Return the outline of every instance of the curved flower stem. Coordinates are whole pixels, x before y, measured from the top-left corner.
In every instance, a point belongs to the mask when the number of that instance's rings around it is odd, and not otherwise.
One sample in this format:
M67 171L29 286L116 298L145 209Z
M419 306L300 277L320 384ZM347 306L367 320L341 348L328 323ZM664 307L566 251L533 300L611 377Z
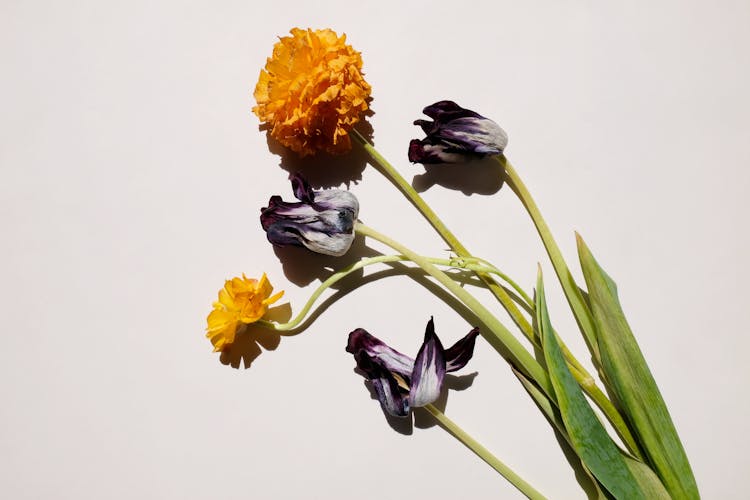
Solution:
M511 164L504 155L496 157L504 171L507 183L523 204L535 225L540 236L563 289L567 299L594 359L598 363L600 358L593 321L590 310L584 300L581 291L576 283L548 226L534 200L523 182Z
M483 446L464 431L454 422L432 404L429 404L424 407L439 423L443 428L455 437L484 461L499 473L512 484L529 499L542 500L546 498L518 475Z
M409 261L407 257L400 255L383 255L363 259L333 274L323 282L312 294L306 303L294 319L285 323L278 323L266 320L259 320L255 324L280 332L289 332L295 329L307 316L311 308L324 291L353 272L373 264ZM496 274L505 280L521 295L524 300L528 300L528 297L520 287L494 266L478 264L483 260L475 258L449 259L432 258L424 257L429 263L448 267ZM300 332L293 332L286 335L295 335Z
M481 333L490 344L504 357L509 358L510 363L532 380L549 396L554 398L554 393L547 373L534 358L507 329L497 320L493 314L472 295L464 289L448 276L423 257L392 239L357 221L355 225L355 232L379 241L407 257L439 282L470 309L490 330L481 329Z
M460 257L471 257L471 254L447 227L432 209L416 191L386 159L378 153L374 146L354 128L350 133L360 144L373 160L382 173L394 183L434 228L455 253ZM534 335L532 326L523 315L507 292L486 273L477 273L478 277L482 280L496 297L517 325L528 339L533 340Z

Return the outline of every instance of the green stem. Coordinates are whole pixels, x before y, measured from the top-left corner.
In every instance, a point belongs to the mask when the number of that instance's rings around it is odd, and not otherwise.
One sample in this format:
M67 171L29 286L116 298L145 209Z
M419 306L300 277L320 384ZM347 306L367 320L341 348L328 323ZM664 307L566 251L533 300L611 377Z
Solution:
M374 264L409 261L408 257L401 255L382 255L363 259L333 274L319 285L317 289L313 292L306 303L295 318L285 323L278 323L267 320L260 320L256 322L257 325L280 332L290 332L303 322L314 304L325 290L355 271ZM422 257L432 264L455 268L496 274L505 280L515 289L525 296L523 290L503 273L491 264L478 264L484 260L475 258L447 259ZM287 335L295 335L300 332L294 332Z
M496 275L502 279L511 286L516 293L522 298L526 305L528 305L532 310L534 307L534 301L519 285L508 276L495 267L492 263L484 259L477 257L472 257L470 258L484 265L489 269L491 273Z
M546 498L478 442L474 439L432 404L428 404L424 408L438 421L441 426L460 441L484 461L499 473L512 484L529 499L542 500Z
M465 290L447 275L421 256L401 244L365 225L358 222L355 226L355 232L379 241L407 257L439 282L470 309L490 330L481 329L481 333L490 344L504 357L510 357L511 364L537 383L544 392L553 397L553 392L548 375L541 366L506 328L495 318L493 314L472 295Z
M539 209L525 185L511 164L504 155L497 157L498 161L505 171L506 181L522 203L533 221L540 236L572 310L592 354L598 364L600 358L593 319L590 311L577 284L574 279L550 230Z
M457 255L461 257L471 257L471 254L448 228L431 208L409 183L401 175L355 128L351 134L369 155L385 176L390 179L419 211ZM521 330L528 339L533 340L534 336L532 325L527 321L510 296L492 277L485 273L477 273L478 277L483 281L509 314L514 322Z

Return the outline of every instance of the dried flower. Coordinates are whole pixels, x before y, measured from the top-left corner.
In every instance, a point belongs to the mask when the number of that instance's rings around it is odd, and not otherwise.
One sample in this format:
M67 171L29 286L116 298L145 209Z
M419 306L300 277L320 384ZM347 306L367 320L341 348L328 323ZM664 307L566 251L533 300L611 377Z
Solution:
M320 151L338 154L351 150L351 143L348 133L359 120L361 113L368 109L367 100L372 89L362 76L362 61L360 53L345 43L346 35L339 36L330 29L317 30L293 28L290 36L280 38L260 75L254 94L257 104L252 110L270 129L271 136L284 145L303 156Z
M476 327L450 348L445 350L435 332L432 317L427 325L424 340L415 360L393 349L361 328L350 332L346 351L353 354L359 368L371 382L380 402L382 409L392 416L408 416L410 408L424 406L435 401L439 396L446 372L456 371L466 365L472 356L476 338L480 331Z
M338 256L344 255L349 249L354 239L354 223L357 219L359 208L358 200L351 192L337 189L314 191L300 174L292 174L291 180L294 193L299 202L283 202L280 196L272 196L269 201L269 206L261 209L261 225L266 232L268 240L276 246L303 246L314 252L327 255Z
M465 109L451 101L441 101L424 108L423 112L435 121L417 120L413 123L420 126L427 135L423 140L414 139L410 142L408 155L411 162L427 164L434 163L459 163L472 159L501 154L507 145L508 141L507 134L493 121L484 117L473 111Z
M252 323L259 320L266 314L269 305L277 301L283 295L283 291L271 296L273 289L264 272L260 280L250 279L243 274L242 278L236 277L226 281L224 287L219 291L218 301L213 304L213 309L207 318L208 327L206 335L214 346L214 352L221 351L227 346L233 343L239 325Z

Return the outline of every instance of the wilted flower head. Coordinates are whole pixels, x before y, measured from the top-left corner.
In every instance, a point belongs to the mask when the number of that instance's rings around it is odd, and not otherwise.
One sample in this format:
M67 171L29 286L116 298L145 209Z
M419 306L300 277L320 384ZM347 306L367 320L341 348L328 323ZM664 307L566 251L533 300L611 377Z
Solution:
M435 121L417 120L413 123L420 126L427 135L423 140L413 139L409 147L409 161L416 163L457 163L476 158L501 154L507 145L508 139L507 134L493 121L484 117L473 111L465 109L451 101L441 101L424 108L423 113Z
M269 206L261 209L261 225L266 232L268 240L276 246L303 246L314 252L327 255L338 256L344 255L349 249L354 239L354 224L358 216L359 204L355 196L349 191L334 189L314 191L300 174L292 174L291 180L294 193L299 202L283 202L280 196L272 196L269 201Z
M359 120L361 113L367 110L371 88L362 75L362 60L360 54L347 44L345 35L339 36L330 29L317 30L293 28L290 36L280 38L260 75L254 94L257 104L252 110L262 121L270 126L271 137L303 156L320 151L338 154L351 150L351 144L348 133Z
M396 351L363 329L356 329L349 334L346 351L353 354L359 368L372 384L384 411L393 416L408 416L410 408L424 406L433 402L439 397L446 372L456 371L466 365L472 356L476 338L480 331L476 327L450 348L445 350L435 332L432 317L427 325L423 343L415 359Z
M214 346L214 351L220 351L234 342L235 336L239 325L256 322L266 314L269 305L277 301L283 295L283 291L271 296L273 289L264 272L260 280L250 279L243 274L241 278L235 277L230 280L226 280L224 287L219 291L218 301L213 303L213 309L207 318L208 327L206 335Z

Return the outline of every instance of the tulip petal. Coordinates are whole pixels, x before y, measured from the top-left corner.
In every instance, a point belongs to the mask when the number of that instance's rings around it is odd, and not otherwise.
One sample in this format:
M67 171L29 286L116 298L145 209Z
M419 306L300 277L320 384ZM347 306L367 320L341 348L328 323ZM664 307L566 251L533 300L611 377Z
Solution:
M285 202L278 196L272 196L267 207L261 209L260 221L269 241L278 246L302 246L317 253L335 256L340 256L346 253L354 240L354 224L358 215L359 207L358 201L352 193L337 189L314 191L300 174L292 174L291 180L295 196L301 201L297 202Z
M432 403L439 397L446 371L445 351L434 330L434 323L431 317L427 327L423 344L418 353L411 376L411 385L409 395L409 402L412 407L420 407Z
M408 399L399 387L397 382L393 376L387 371L378 367L378 374L374 377L368 377L375 391L382 408L385 412L393 416L400 417L404 417L408 416L410 408Z
M413 163L431 164L446 163L460 163L467 160L466 155L462 153L452 152L448 146L441 144L436 144L428 138L423 140L413 139L410 143L408 154L409 161Z
M423 112L435 121L417 120L413 124L420 126L427 136L424 140L411 140L409 148L409 161L426 164L437 163L458 163L491 155L500 155L508 144L508 136L497 123L473 111L463 108L451 101L441 101L424 108Z
M314 192L311 186L301 174L297 173L292 173L290 179L295 197L301 202L306 203L312 203L314 199Z
M465 366L472 357L476 339L479 334L479 328L475 327L464 337L458 341L452 346L445 351L446 369L447 372L452 372L460 369Z
M399 352L393 349L377 338L370 334L362 328L358 328L351 332L349 335L346 351L353 354L358 364L359 368L366 372L370 369L362 364L369 363L377 365L391 372L397 373L405 377L410 377L414 368L414 359Z
M345 254L351 246L354 239L354 234L328 234L324 231L317 230L316 225L302 223L286 222L280 222L270 226L266 229L267 235L267 239L273 244L279 246L302 246L311 251L321 254L335 256L341 256Z

